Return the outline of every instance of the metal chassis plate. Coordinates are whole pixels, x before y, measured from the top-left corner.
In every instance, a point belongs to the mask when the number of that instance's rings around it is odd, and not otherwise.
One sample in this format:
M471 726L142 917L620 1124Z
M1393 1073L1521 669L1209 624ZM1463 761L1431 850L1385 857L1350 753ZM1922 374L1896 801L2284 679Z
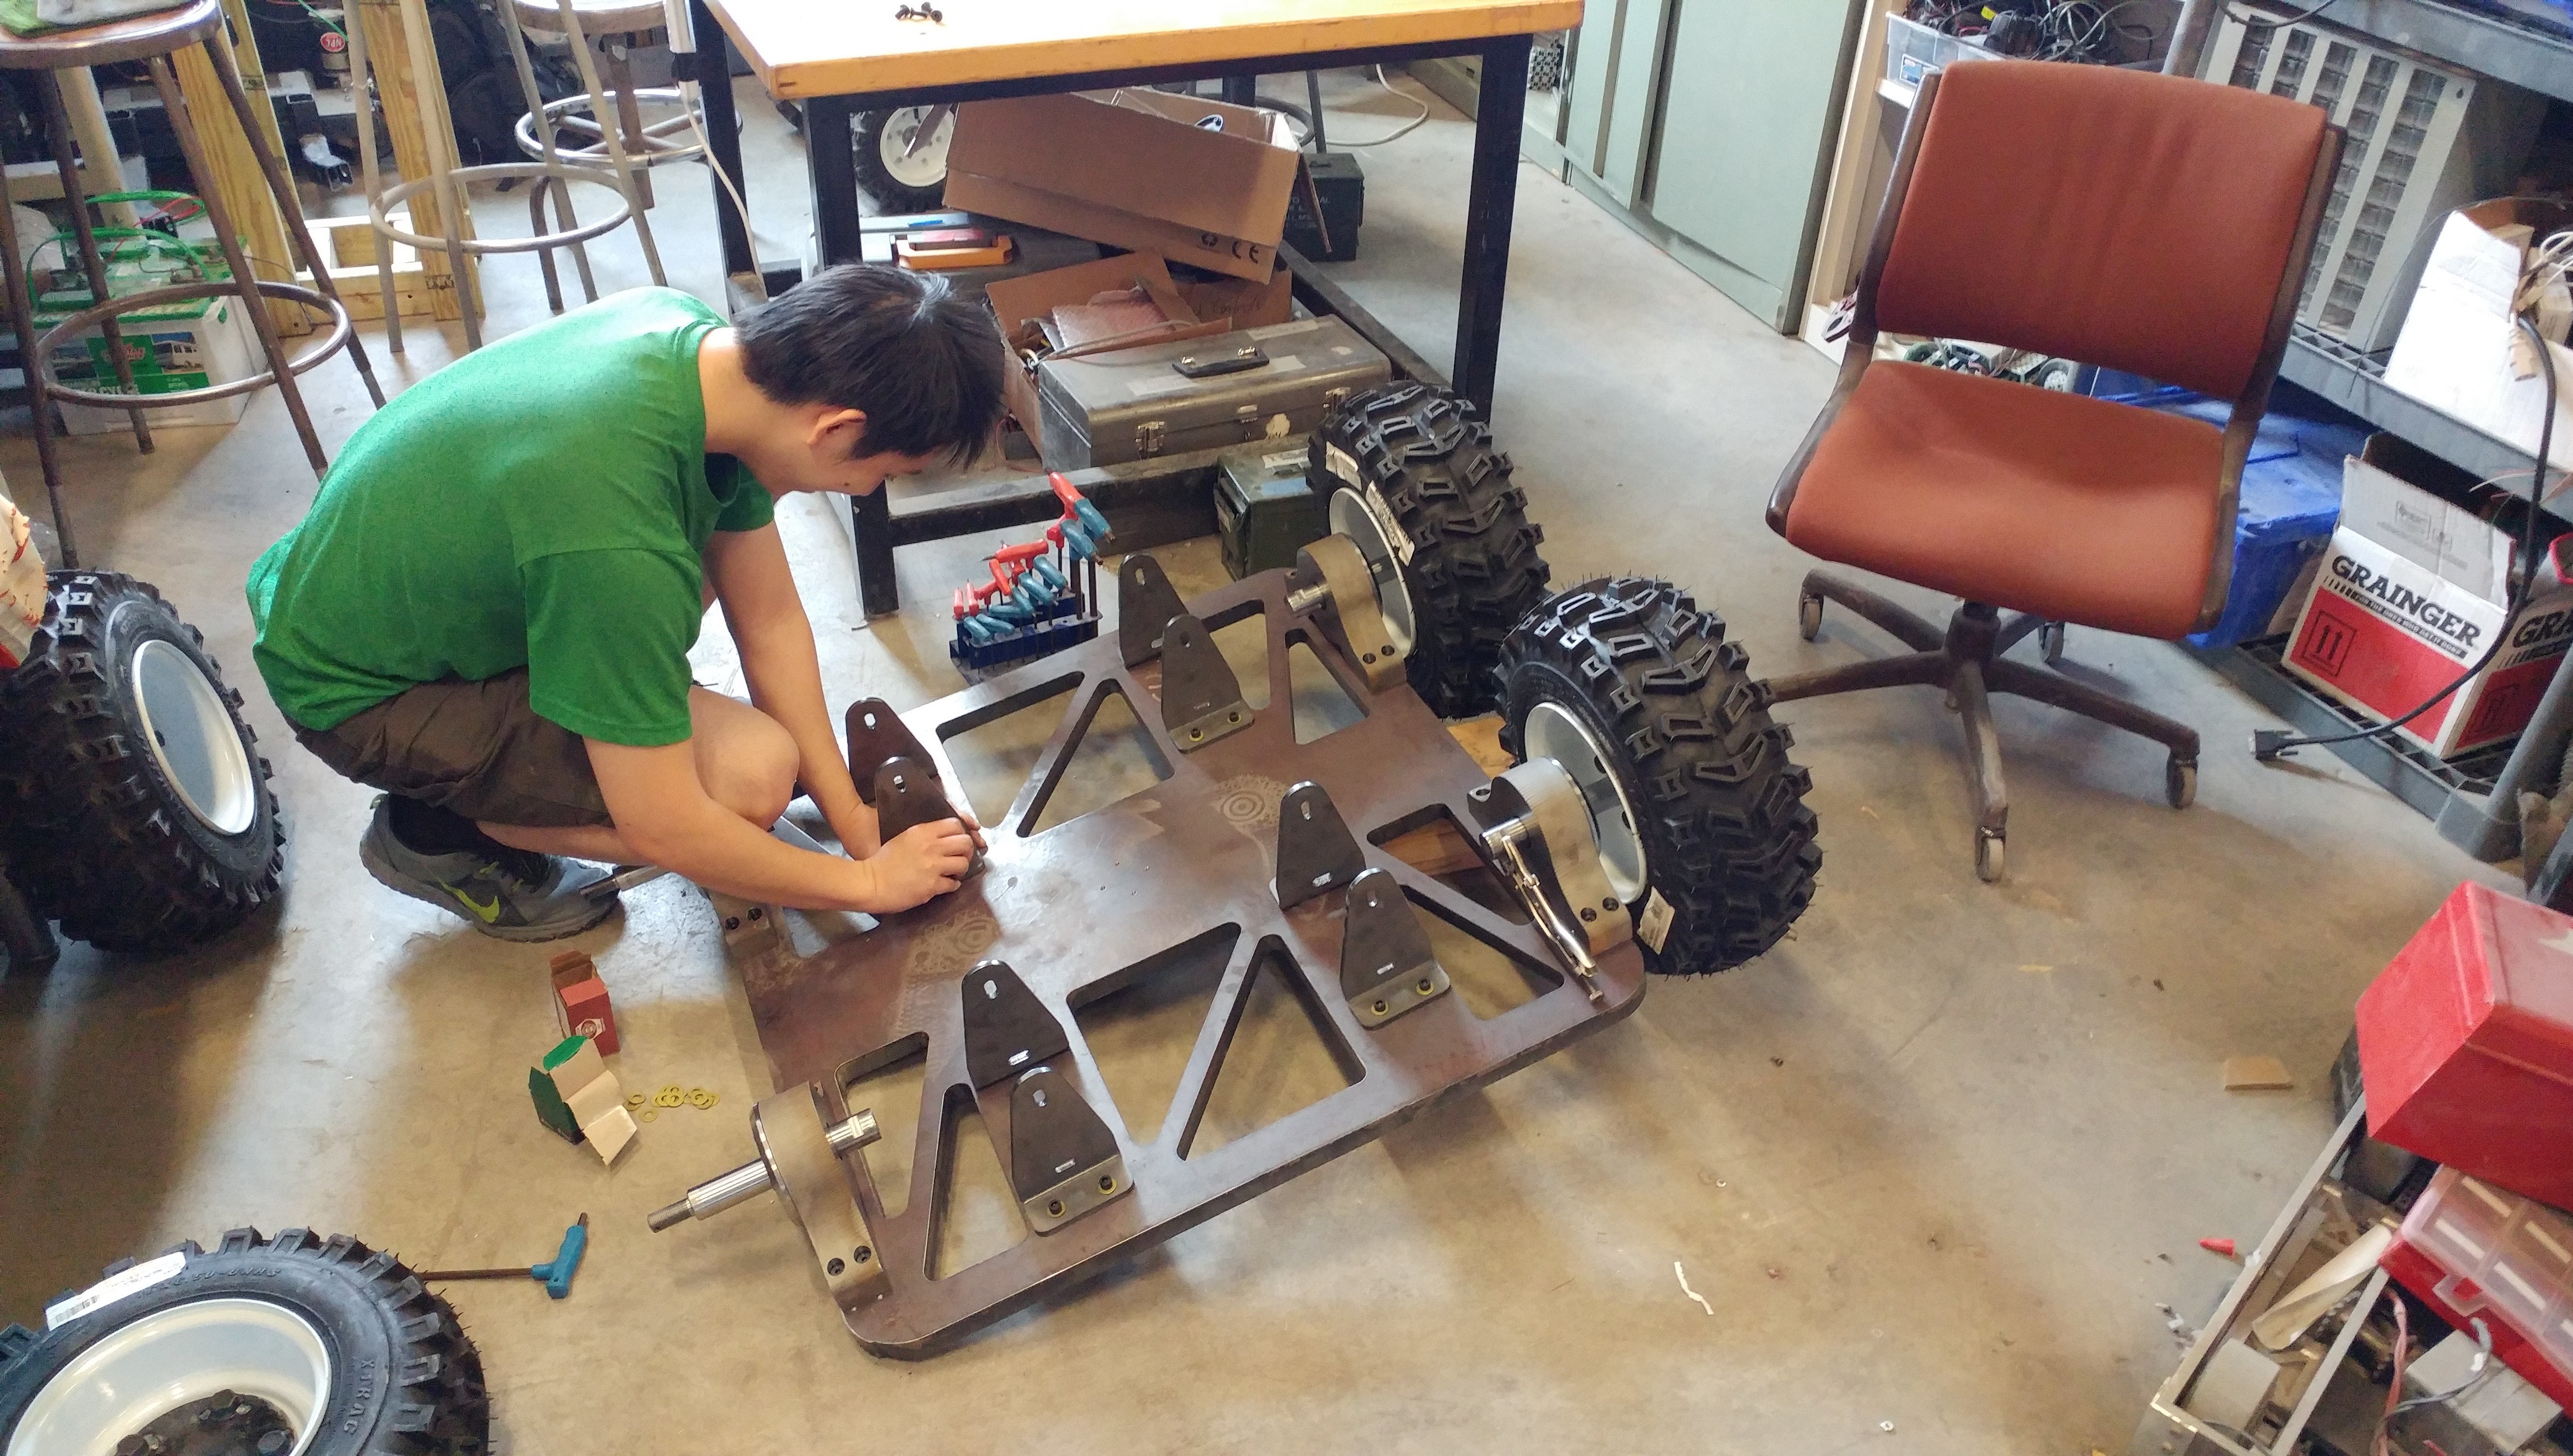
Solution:
M1063 716L1007 815L989 828L989 869L958 891L807 956L784 933L745 939L732 947L775 1087L816 1084L827 1115L845 1115L844 1086L911 1036L926 1035L926 1067L908 1199L890 1216L862 1155L845 1158L889 1281L886 1294L844 1312L861 1347L882 1357L925 1358L1039 1300L1061 1295L1154 1245L1374 1138L1438 1101L1526 1067L1631 1014L1644 994L1641 954L1630 940L1599 958L1604 1001L1592 1004L1535 927L1511 922L1366 841L1439 806L1460 826L1474 824L1467 796L1487 779L1406 684L1375 694L1314 621L1289 613L1286 570L1239 580L1189 604L1211 631L1260 613L1268 629L1269 705L1249 728L1184 754L1160 725L1157 659L1129 668L1106 636L902 715L950 784L959 782L944 740L1062 693ZM1068 1031L1073 1050L1053 1064L1115 1133L1133 1192L941 1278L930 1276L955 1152L951 1097L968 1095L959 983L984 960L1006 960ZM1555 983L1533 999L1485 1022L1450 995L1369 1031L1339 994L1342 896L1336 892L1283 912L1273 896L1278 810L1287 787L1306 779L1323 785L1362 844L1369 865L1391 874L1415 905ZM1155 1141L1133 1138L1072 1010L1123 987L1146 962L1230 927L1239 934ZM1263 964L1282 970L1351 1085L1199 1156L1187 1155ZM1158 786L1029 836L1107 689L1121 690L1171 776ZM1305 643L1364 716L1312 743L1295 743L1287 647ZM1010 1159L1010 1086L1004 1082L971 1094L1003 1167Z

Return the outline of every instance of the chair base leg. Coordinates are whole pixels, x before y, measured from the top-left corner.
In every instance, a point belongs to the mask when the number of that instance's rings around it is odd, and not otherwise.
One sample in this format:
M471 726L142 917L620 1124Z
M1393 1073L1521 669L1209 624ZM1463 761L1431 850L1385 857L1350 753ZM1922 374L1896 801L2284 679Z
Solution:
M2053 625L2035 614L2015 613L2006 622L1989 604L1963 603L1944 630L1872 590L1820 571L1807 575L1800 593L1800 627L1808 641L1818 633L1823 601L1842 604L1916 650L1909 653L1774 679L1768 685L1772 702L1787 702L1889 686L1941 686L1959 718L1976 809L1976 868L1986 882L2003 878L2008 809L2006 781L1989 698L1997 693L2019 696L2060 708L2161 744L2167 750L2165 798L2176 809L2193 801L2199 735L2187 726L2050 670L1999 657L2013 644Z

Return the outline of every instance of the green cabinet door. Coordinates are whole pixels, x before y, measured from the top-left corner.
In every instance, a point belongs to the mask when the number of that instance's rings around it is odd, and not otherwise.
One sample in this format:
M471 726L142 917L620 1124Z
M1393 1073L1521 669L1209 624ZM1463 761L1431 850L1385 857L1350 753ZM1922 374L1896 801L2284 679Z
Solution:
M1566 99L1568 111L1564 145L1569 164L1597 182L1621 207L1638 207L1646 181L1668 13L1675 0L1588 0L1573 45L1573 68Z
M1805 285L1857 37L1863 29L1865 0L1677 0L1647 205L1650 218L1691 247L1674 248L1675 255L1756 316L1785 333L1802 311ZM1590 0L1590 14L1607 10L1606 0Z

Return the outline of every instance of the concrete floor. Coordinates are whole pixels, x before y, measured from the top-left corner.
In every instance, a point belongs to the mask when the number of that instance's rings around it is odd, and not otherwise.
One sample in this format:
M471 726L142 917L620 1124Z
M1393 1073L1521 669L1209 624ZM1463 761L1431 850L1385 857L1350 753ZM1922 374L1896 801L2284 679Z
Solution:
M109 1260L245 1224L343 1230L437 1265L534 1260L586 1209L593 1250L567 1303L503 1283L454 1288L495 1390L500 1450L520 1456L906 1449L2087 1453L2118 1450L2177 1350L2156 1304L2201 1316L2235 1269L2196 1238L2255 1238L2327 1129L2323 1075L2359 989L2460 878L2505 881L2444 845L2421 818L2325 759L2261 768L2236 748L2264 714L2169 646L2076 631L2070 669L2197 723L2208 741L2195 809L2162 807L2158 750L2014 699L1998 706L2015 807L2010 882L1978 884L1957 731L1926 690L1800 704L1789 710L1828 852L1823 889L1791 941L1721 978L1660 983L1625 1024L1183 1236L1082 1295L919 1366L871 1361L841 1331L784 1216L764 1204L654 1238L643 1213L742 1155L762 1061L703 901L664 881L575 944L596 956L617 1000L627 1089L705 1085L722 1104L663 1115L612 1173L535 1126L521 1073L548 1040L544 948L504 947L371 883L350 853L371 797L296 750L251 668L241 583L250 558L299 518L314 486L273 392L234 430L169 430L152 458L115 435L70 446L75 515L91 561L156 580L208 634L274 757L293 842L283 904L217 946L150 965L71 948L55 973L0 984L0 1313L25 1319ZM1771 674L1844 661L1887 645L1840 616L1809 646L1792 626L1802 558L1759 523L1765 492L1826 392L1831 370L1804 343L1777 338L1573 193L1524 169L1497 415L1559 582L1632 569L1688 582ZM1365 259L1340 271L1350 290L1435 362L1447 358L1469 127L1447 112L1406 140L1370 153ZM868 692L913 704L953 689L932 611L989 541L905 551L905 618L860 622L844 547L818 501L781 511L836 705ZM746 83L758 220L774 257L804 232L798 153ZM717 297L706 187L667 173L655 219L674 284ZM542 318L533 263L488 267L494 336ZM308 378L333 447L367 416L351 370L335 362ZM2289 1092L2226 1094L2218 1064L2241 1052L2277 1055L2299 1078ZM1408 109L1337 76L1335 136L1371 136ZM380 364L394 388L449 359L453 329ZM604 284L642 282L630 239L597 247ZM1209 542L1162 553L1191 585L1220 575ZM41 494L24 434L0 442L21 499ZM726 671L716 631L699 676Z

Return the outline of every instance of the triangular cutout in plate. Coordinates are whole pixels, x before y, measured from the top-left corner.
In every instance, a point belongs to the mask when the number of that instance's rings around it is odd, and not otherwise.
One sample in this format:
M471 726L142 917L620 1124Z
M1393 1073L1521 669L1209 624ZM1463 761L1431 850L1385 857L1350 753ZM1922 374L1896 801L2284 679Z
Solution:
M1344 1043L1282 942L1266 941L1255 954L1250 984L1239 1001L1208 1082L1178 1144L1184 1158L1204 1155L1348 1088L1362 1076L1362 1066ZM1335 967L1328 974L1336 987Z
M1239 925L1225 925L1209 931L1081 989L1072 997L1072 1012L1082 1040L1100 1072L1133 1144L1156 1141L1202 1030L1212 1012L1222 975L1232 959L1242 933Z

